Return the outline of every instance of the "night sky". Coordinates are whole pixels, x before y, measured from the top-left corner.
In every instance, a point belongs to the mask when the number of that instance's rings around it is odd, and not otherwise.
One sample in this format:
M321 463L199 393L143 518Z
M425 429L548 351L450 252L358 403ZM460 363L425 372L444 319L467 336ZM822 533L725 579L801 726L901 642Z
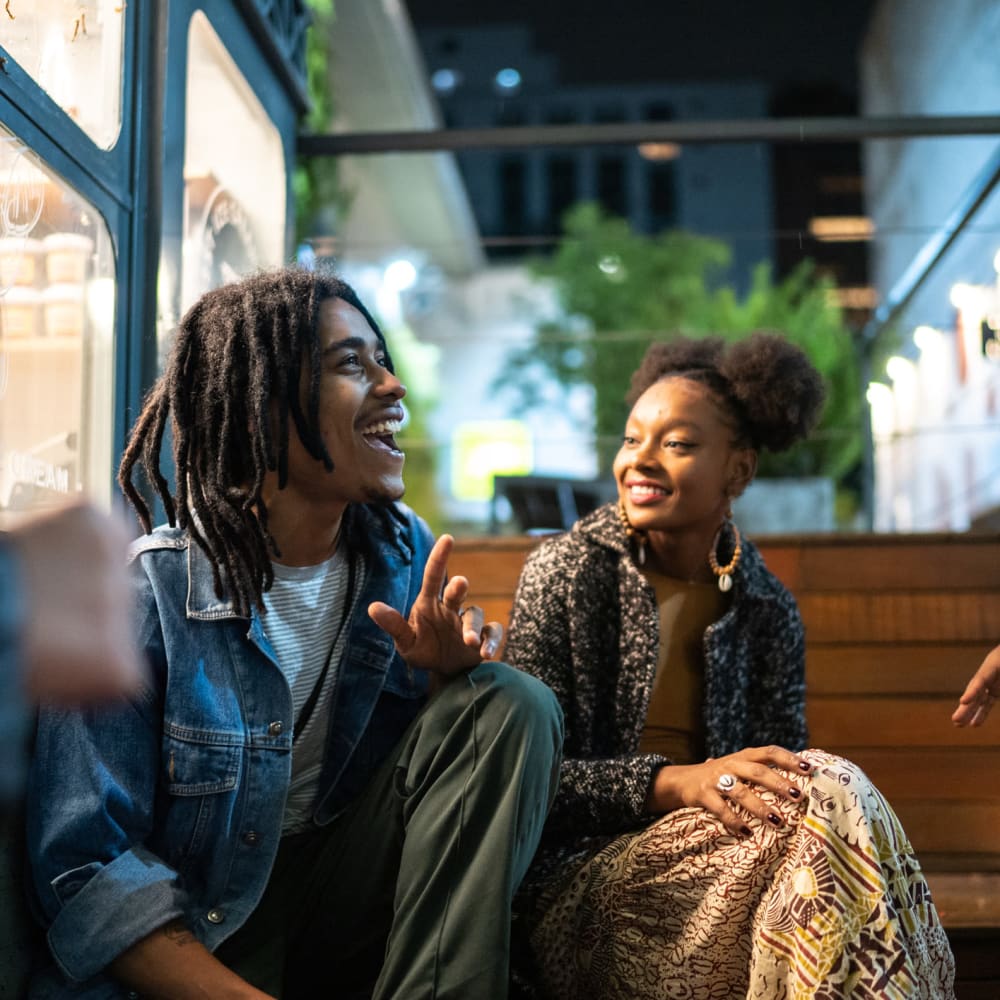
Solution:
M415 28L519 22L534 28L537 48L558 54L562 79L568 83L640 82L748 78L766 81L777 90L800 85L833 87L847 95L857 94L857 53L875 3L871 0L616 0L612 3L583 0L562 4L537 0L405 0Z

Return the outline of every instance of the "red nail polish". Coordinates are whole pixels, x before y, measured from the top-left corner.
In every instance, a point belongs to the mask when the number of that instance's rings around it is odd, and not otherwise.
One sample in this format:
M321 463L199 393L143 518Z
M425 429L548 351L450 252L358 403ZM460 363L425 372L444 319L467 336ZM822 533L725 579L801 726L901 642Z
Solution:
M793 786L788 790L788 795L794 799L798 799L801 795L801 791L797 787Z
M809 762L805 761L799 761L798 765L801 770L807 773L812 772L812 766Z
M773 813L769 813L767 818L774 826L779 827L783 824L780 817Z

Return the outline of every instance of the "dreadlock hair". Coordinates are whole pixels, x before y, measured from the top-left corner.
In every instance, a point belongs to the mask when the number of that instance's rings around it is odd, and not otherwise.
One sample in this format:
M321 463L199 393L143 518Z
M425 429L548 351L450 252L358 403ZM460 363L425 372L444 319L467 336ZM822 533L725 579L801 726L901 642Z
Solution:
M268 529L267 510L260 493L267 472L277 470L279 489L287 485L290 421L308 453L331 472L335 466L322 441L318 420L321 359L319 336L319 308L326 299L342 299L363 314L385 350L387 368L394 370L381 330L351 287L334 275L288 267L261 272L205 293L182 318L168 362L151 389L131 433L117 473L119 485L134 508L146 533L152 531L151 511L132 479L137 464L161 500L169 523L187 530L211 561L216 594L222 598L224 578L238 613L247 617L274 580L270 556L280 554ZM160 469L161 446L168 416L171 421L177 492L173 495ZM343 537L350 541L351 508L345 514ZM395 505L381 517L399 516ZM303 364L306 390L303 410Z
M720 337L697 339L680 336L650 345L637 371L633 373L626 401L630 407L652 385L663 378L680 376L704 385L735 427L739 445L779 452L787 449L810 432L819 417L825 397L825 389L821 376L801 349L779 334L758 332L741 341L729 342Z

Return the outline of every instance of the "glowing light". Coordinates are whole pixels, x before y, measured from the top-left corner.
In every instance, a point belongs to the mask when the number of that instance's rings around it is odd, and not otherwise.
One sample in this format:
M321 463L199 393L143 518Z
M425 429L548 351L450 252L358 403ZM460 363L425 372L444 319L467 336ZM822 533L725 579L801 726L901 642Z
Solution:
M866 397L870 410L872 433L876 438L889 437L894 431L894 395L892 389L883 383L873 382L867 386Z
M413 286L417 279L417 270L414 264L408 259L400 258L387 265L384 271L383 280L389 290L399 293Z
M493 476L500 474L522 475L529 473L533 466L533 451L531 434L525 424L516 420L495 420L491 421L471 421L457 425L452 436L451 489L454 496L463 500L488 501L493 495Z
M949 299L951 303L956 309L963 310L972 308L977 296L977 292L974 286L964 283L957 283L950 288Z
M886 364L886 369L887 373L894 383L904 381L910 378L914 375L914 367L912 362L907 359L900 356L894 356L889 358Z
M462 81L462 77L460 73L450 68L443 68L435 71L431 77L431 83L434 90L438 93L444 95L449 95L455 91Z
M522 82L522 77L518 70L510 67L505 67L497 72L494 79L495 85L500 91L508 93L515 91L519 88Z
M889 386L879 382L873 382L868 385L866 393L866 399L871 406L883 405L887 402L891 405L892 397L892 391Z
M680 144L669 142L645 142L638 145L638 152L645 159L651 161L667 161L676 159L680 156L681 148Z
M917 327L914 332L913 337L916 346L923 352L927 352L933 350L939 346L941 342L941 336L940 332L929 326L923 325Z
M869 217L863 216L824 216L812 218L809 222L809 232L816 240L824 242L846 242L867 241L872 239L875 229L873 221Z

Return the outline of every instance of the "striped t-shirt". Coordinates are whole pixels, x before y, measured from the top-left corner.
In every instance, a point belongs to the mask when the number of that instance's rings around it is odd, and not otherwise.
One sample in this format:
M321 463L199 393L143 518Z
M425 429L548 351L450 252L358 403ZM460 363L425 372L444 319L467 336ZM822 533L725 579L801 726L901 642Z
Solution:
M274 584L264 595L264 630L276 654L279 666L289 682L296 720L314 688L329 657L330 663L323 686L309 719L293 747L291 780L282 827L283 834L300 831L310 826L324 754L329 716L341 661L346 645L348 629L339 626L352 609L346 607L349 573L346 555L339 552L319 565L301 567L273 564ZM353 587L352 606L363 584L363 561L357 559Z

